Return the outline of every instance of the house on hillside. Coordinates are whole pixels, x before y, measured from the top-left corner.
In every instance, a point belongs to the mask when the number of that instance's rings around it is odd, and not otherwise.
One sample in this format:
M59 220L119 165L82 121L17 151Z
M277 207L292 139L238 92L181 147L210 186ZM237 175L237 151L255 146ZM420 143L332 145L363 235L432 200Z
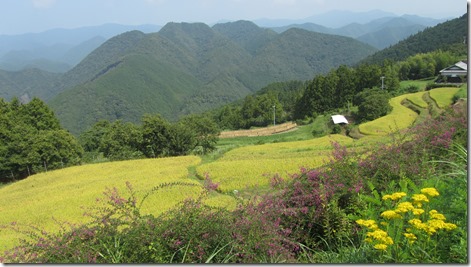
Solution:
M442 78L441 81L451 83L461 83L467 81L467 60L463 60L463 61L458 62L453 65L446 68L440 71L440 74Z

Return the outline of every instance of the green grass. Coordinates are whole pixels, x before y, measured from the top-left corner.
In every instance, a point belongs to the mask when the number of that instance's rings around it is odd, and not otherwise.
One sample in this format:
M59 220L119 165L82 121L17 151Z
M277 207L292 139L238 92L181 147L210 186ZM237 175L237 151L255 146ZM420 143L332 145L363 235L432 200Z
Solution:
M402 88L406 88L412 85L418 87L420 91L424 91L427 84L431 82L436 78L434 77L432 78L423 79L417 80L411 80L401 81L400 83L400 87Z

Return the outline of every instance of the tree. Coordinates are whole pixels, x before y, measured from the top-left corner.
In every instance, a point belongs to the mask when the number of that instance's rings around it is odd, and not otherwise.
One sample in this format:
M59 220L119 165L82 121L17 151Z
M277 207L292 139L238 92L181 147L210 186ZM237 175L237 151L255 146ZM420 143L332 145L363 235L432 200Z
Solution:
M140 129L135 125L129 122L125 123L120 120L118 120L112 123L111 123L109 131L104 135L101 143L100 144L100 151L107 157L113 160L122 160L139 158L143 156L142 149L142 135Z
M213 120L206 116L198 115L190 115L181 119L182 124L193 132L196 139L196 146L200 146L203 154L213 151L216 147L216 145L220 131L217 126L217 125Z
M17 98L13 98L9 104L0 98L0 181L6 181L24 178L39 171L48 170L69 166L80 163L83 150L75 138L69 133L61 128L58 120L44 102L35 97L29 104L21 104Z
M171 125L169 129L169 136L168 143L169 147L168 154L170 156L179 156L186 155L195 148L197 142L196 137L194 132L183 124L184 123L179 122Z
M370 121L386 115L391 111L392 111L392 107L389 103L390 95L382 90L366 90L358 97L361 102L358 106L357 120L362 121Z
M91 152L95 152L99 150L104 134L105 135L109 132L111 125L110 121L105 120L101 120L96 123L89 129L82 133L79 137L79 141L85 151Z
M147 157L151 157L153 158L163 156L167 154L169 150L169 146L168 142L170 135L170 123L163 118L162 116L158 115L144 115L142 119L142 125L141 129L142 133L142 146L143 152Z
M53 169L61 168L78 164L80 161L83 153L83 149L72 135L64 130L61 129L57 130L43 130L39 131L38 135L32 143L31 152L27 160L29 164L32 164L35 172L43 170L47 171Z

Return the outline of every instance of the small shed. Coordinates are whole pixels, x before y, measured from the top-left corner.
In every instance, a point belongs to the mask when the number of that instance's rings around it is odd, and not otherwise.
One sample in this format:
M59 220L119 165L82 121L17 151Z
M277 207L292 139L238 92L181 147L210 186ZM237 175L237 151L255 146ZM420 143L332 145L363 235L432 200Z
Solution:
M348 124L348 122L346 118L342 115L332 115L331 117L334 124Z

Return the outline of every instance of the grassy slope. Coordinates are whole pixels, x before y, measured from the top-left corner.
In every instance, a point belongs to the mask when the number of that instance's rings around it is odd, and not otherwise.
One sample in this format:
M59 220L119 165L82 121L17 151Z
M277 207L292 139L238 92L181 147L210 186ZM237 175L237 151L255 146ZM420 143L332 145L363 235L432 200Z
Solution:
M148 198L142 207L144 213L158 214L168 209L179 202L188 197L195 196L201 191L200 182L187 176L189 167L200 163L201 159L195 156L186 157L136 160L119 162L113 162L80 166L34 175L24 180L0 188L0 225L8 224L14 221L24 224L30 224L52 230L59 229L52 219L77 223L87 220L83 215L84 210L80 207L90 207L94 205L96 198L103 197L104 189L116 187L126 197L126 182L130 182L137 194L139 199L153 187L163 183L179 181L183 182L194 183L196 187L181 186L160 190ZM12 246L16 243L17 233L0 228L0 251ZM234 203L230 197L219 196L216 201L210 201L210 204L216 204L220 206L232 207Z
M297 172L301 166L315 167L328 160L331 152L331 141L336 141L352 149L361 149L379 142L387 141L387 137L377 136L367 136L357 141L341 135L333 135L313 139L311 134L312 128L317 126L312 124L303 126L294 131L270 136L221 139L216 152L202 158L191 156L174 158L152 159L116 162L79 166L35 175L21 181L0 187L0 225L16 221L25 224L31 224L51 230L58 229L52 218L74 222L84 221L82 206L88 207L93 206L95 199L102 196L102 192L107 188L117 187L123 193L126 181L130 181L140 198L153 187L163 182L182 181L200 185L201 181L196 180L194 176L197 172L201 177L206 172L213 172L212 180L220 183L220 189L230 192L235 189L241 190L244 195L249 194L253 189L247 190L247 186L259 185L261 189L267 186L274 173L278 173L286 178L286 174ZM157 214L165 210L187 197L196 195L201 187L179 187L160 191L148 198L143 207L143 212ZM212 192L207 204L231 208L235 206L234 199L229 195L219 194ZM0 251L13 246L17 242L18 234L0 228ZM226 179L222 176L214 175L219 172L232 179ZM451 93L441 98L451 99Z

